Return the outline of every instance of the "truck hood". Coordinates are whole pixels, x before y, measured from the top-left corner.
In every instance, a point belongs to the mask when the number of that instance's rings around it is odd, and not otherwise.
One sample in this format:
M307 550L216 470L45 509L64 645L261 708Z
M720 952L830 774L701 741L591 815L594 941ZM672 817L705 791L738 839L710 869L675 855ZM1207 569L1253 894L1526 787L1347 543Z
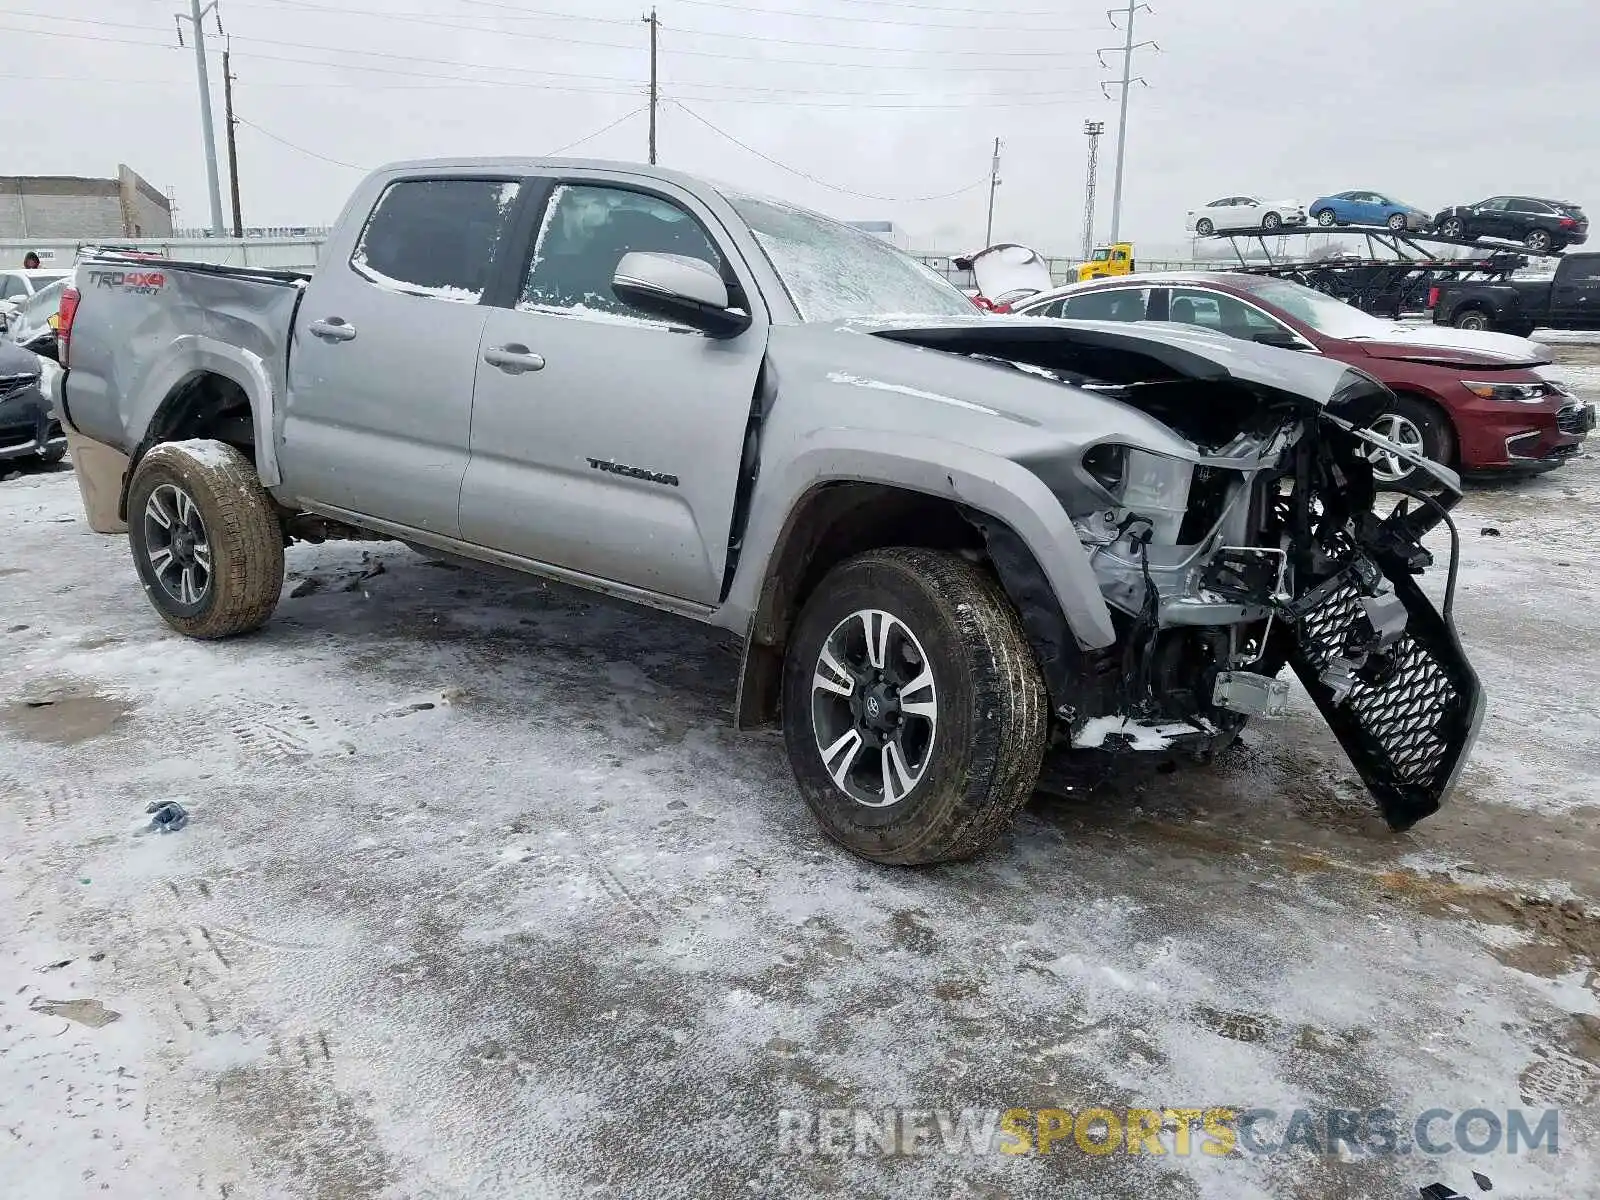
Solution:
M1360 336L1343 339L1373 357L1453 365L1507 368L1544 365L1552 361L1550 351L1532 340L1504 334L1457 329L1444 326L1413 326L1396 323L1370 336Z
M1076 321L1031 317L979 316L918 321L896 318L851 322L847 328L906 345L997 359L1026 367L1048 357L1053 363L1064 346L1078 353L1083 373L1112 384L1150 383L1157 378L1236 382L1285 397L1294 398L1350 416L1343 408L1356 398L1386 394L1380 383L1363 373L1331 358L1247 342L1192 326L1151 323Z

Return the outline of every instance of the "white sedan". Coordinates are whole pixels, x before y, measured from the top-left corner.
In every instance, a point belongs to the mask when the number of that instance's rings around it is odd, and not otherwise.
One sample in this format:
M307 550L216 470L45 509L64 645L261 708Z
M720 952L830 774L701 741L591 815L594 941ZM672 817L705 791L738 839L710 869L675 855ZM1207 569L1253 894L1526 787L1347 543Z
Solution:
M1272 200L1250 195L1237 195L1218 199L1198 209L1188 211L1185 228L1199 236L1209 236L1216 232L1236 230L1261 230L1272 232L1285 226L1306 225L1308 218L1304 204L1295 200Z

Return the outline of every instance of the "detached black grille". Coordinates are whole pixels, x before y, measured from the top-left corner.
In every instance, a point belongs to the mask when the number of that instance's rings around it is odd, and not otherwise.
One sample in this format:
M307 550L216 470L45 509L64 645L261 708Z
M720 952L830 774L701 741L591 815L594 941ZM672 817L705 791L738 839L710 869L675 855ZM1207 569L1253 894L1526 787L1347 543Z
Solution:
M1357 681L1345 704L1366 733L1382 747L1393 779L1397 784L1427 787L1436 781L1449 746L1441 721L1459 699L1446 673L1408 633L1402 638L1393 655L1394 670L1378 685ZM1345 646L1351 628L1364 616L1354 585L1339 589L1299 623L1300 644L1306 661L1320 674Z
M1319 678L1328 665L1344 651L1353 629L1365 616L1353 583L1338 589L1297 623L1292 665L1394 828L1404 829L1436 811L1460 760L1468 752L1481 708L1481 689L1455 635L1409 575L1388 575L1408 613L1407 627L1382 671L1362 671L1343 704Z
M1562 408L1557 414L1556 419L1558 427L1562 432L1570 434L1580 434L1586 431L1585 411L1582 406L1573 405Z

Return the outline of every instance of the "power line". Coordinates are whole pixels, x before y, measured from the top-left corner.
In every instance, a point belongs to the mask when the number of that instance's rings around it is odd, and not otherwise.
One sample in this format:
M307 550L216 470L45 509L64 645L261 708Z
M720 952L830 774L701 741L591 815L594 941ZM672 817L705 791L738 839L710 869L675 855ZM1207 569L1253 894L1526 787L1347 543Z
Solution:
M679 101L670 101L679 109L724 139L771 165L826 189L857 198L888 203L918 203L949 199L972 191L989 183L989 175L953 191L935 195L915 197L892 197L864 193L832 184L782 162L749 145L706 119Z
M236 120L275 142L304 155L335 165L367 173L373 169L328 156L299 145L267 130L237 115ZM537 157L553 158L596 138L643 112L644 105L626 113L595 130Z
M673 99L690 99L697 103L752 104L775 104L789 107L864 110L946 111L952 110L979 111L991 108L1051 108L1081 105L1084 97L1099 96L1100 92L1082 93L1063 93L1056 97L1040 95L1021 99L987 99L982 104L898 103L879 104L845 100L833 102L779 99L765 99L758 97L698 96L674 96Z
M359 55L393 61L505 73L524 74L643 86L643 82L632 77L600 75L589 72L566 72L373 51L334 49L305 43L241 36L233 40L248 45L264 45L332 54ZM1057 103L1069 98L1094 93L1020 90L1013 92L964 92L943 93L980 104L902 104L868 105L864 107L909 108L963 108L983 105L1012 106L1016 104ZM752 92L775 95L830 96L870 99L907 99L927 94L921 91L857 91L845 89L791 88L685 81L679 86L721 92ZM251 50L248 55L256 60L288 62L340 70L354 70L458 81L456 76L430 75L410 70L402 72L371 67L361 63L274 55ZM164 44L84 34L74 34L0 26L42 36L165 48ZM613 89L580 88L546 85L547 90L600 94L619 94ZM852 102L818 103L796 100L794 105L816 107L850 107ZM692 96L697 100L710 100L716 97ZM632 88L623 94L640 94Z
M540 157L557 157L576 147L601 135L646 111L648 104L636 108L593 132L546 153Z
M777 16L795 17L832 23L836 21L927 29L948 29L971 33L988 31L984 25L969 23L947 23L898 20L887 18L784 9L762 8L756 9L728 0L675 0L675 2L692 6L731 10L762 17ZM1026 27L1008 26L1005 32L1032 33L1066 33L1089 32L1102 27L1096 26L1070 26ZM992 16L1001 14L984 10L982 15ZM946 11L981 11L977 10L941 10ZM482 0L466 0L471 3L478 3Z
M297 0L277 0L297 10L334 14L346 17L375 17L383 20L470 33L491 33L496 37L507 37L633 52L638 48L633 43L615 43L532 32L465 26L450 20L440 20L437 13L374 13ZM869 62L844 62L809 59L769 58L752 59L750 55L674 46L673 54L741 62L778 63L810 67L834 67L850 69L874 68L883 65ZM975 72L1058 73L1064 68L1054 65L1019 66L947 65L928 63L892 68L899 71L952 72ZM1056 58L1075 51L950 51L901 48L857 46L843 47L870 53L1012 54ZM754 41L811 47L824 47L830 44L750 37ZM669 26L663 27L675 34L693 36L731 36ZM234 0L230 7L259 8L264 6ZM1096 69L1088 64L1076 70L1087 72Z
M235 118L239 123L252 129L273 141L307 156L335 165L366 173L370 168L354 164L313 151L281 137L242 117L236 115Z
M567 92L576 94L639 95L642 84L626 90L611 88L584 88L558 84L544 84L521 81L484 79L471 84L464 83L457 75L442 75L416 71L268 54L251 51L247 58L252 61L280 62L339 70L391 75L411 79L435 79L462 86L486 86ZM162 50L173 49L167 42L149 42L85 34L70 34L0 25L0 29L41 36L126 45ZM517 70L488 64L455 64L496 71ZM295 86L305 87L325 85L303 83Z

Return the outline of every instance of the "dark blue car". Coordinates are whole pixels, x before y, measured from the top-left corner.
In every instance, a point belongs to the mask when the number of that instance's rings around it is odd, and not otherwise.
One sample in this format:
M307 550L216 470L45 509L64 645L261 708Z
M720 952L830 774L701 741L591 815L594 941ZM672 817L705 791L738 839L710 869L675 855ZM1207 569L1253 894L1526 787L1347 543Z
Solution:
M1310 219L1323 227L1348 225L1384 226L1396 232L1421 231L1431 224L1430 214L1389 194L1359 190L1354 190L1315 199L1308 208Z

